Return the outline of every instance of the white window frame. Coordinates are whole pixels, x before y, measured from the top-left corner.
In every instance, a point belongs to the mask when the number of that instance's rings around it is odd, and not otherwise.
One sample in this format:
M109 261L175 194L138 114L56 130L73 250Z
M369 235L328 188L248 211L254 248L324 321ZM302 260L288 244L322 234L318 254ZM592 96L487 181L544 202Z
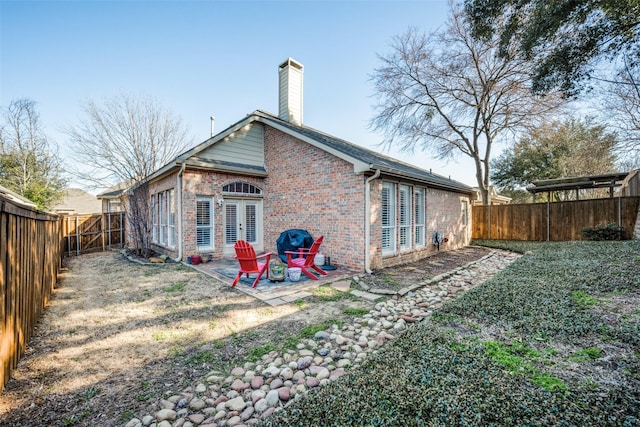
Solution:
M424 247L426 244L425 226L426 222L426 192L424 188L416 187L414 191L414 242L416 247Z
M158 243L158 212L157 199L158 195L154 193L151 197L152 224L152 243Z
M206 250L213 250L215 246L214 239L215 234L214 223L214 202L213 197L207 196L198 196L196 199L196 244L197 250L201 251ZM204 202L208 203L209 207L209 224L198 225L198 202ZM210 241L208 245L203 245L198 242L198 231L204 229L209 229L210 237Z
M398 212L399 242L400 250L410 250L412 247L412 219L413 215L412 204L412 195L411 186L403 184L399 186L398 201Z
M175 218L176 214L175 197L175 189L170 189L167 193L167 228L168 236L167 243L169 247L175 247L176 243L175 232Z
M166 246L167 241L166 237L167 229L167 215L166 210L167 206L166 201L166 192L162 192L158 194L159 200L158 207L159 205L159 223L160 227L159 240L160 245Z
M107 211L110 213L114 213L123 212L122 206L122 202L119 200L107 200Z
M152 243L173 249L176 247L175 228L175 211L177 207L175 205L175 190L171 189L151 195L151 202L152 228Z
M381 195L381 216L382 228L381 239L382 253L383 255L396 253L396 237L397 217L396 213L397 209L396 194L396 183L388 182L383 181ZM386 190L388 193L386 205L384 194ZM385 242L385 234L387 238L388 242ZM386 224L385 223L385 214L387 219Z

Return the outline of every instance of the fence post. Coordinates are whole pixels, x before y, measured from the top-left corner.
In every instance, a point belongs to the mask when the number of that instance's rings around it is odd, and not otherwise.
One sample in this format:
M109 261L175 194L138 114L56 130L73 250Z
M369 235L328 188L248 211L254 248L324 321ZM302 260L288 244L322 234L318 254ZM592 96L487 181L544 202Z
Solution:
M64 230L64 234L66 235L67 249L67 255L71 257L71 241L69 233L70 227L70 217L68 214L66 217L66 230Z
M108 235L108 249L111 250L111 214L109 211L108 213L106 213L107 219L107 223L108 231L107 229Z
M487 216L488 220L488 235L487 239L490 240L491 240L491 204L487 205L488 212Z
M621 206L621 198L619 195L618 200L618 212L617 220L619 229L618 236L619 240L622 240L624 232L622 229Z
M103 213L100 218L100 226L101 228L100 233L101 237L102 251L104 252L106 248L105 241L105 222L106 224L105 218L105 214Z
M75 216L76 232L76 255L80 255L81 251L81 234L79 228L79 219L78 215Z
M548 192L547 203L547 219L546 223L547 227L546 240L548 243L550 240L550 195Z
M120 248L121 248L125 247L124 242L126 242L125 229L125 225L124 220L125 220L123 212L120 212Z
M618 226L622 227L621 210L621 198L619 195L618 200Z

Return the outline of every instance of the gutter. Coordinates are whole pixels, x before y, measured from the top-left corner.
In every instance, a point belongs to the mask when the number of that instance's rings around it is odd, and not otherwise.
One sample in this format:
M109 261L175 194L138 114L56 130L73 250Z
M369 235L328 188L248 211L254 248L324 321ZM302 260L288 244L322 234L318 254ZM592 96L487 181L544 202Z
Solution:
M371 239L370 235L371 223L370 225L371 220L370 205L371 205L370 196L370 183L379 177L381 172L380 169L376 169L374 175L366 179L365 184L365 271L368 275L373 273L370 267L370 245Z
M173 260L177 262L182 262L183 252L183 234L182 230L183 226L182 217L182 177L184 172L186 168L186 163L181 162L181 167L179 172L178 172L176 185L177 189L177 197L176 199L177 209L178 234L177 238L178 244L178 256Z

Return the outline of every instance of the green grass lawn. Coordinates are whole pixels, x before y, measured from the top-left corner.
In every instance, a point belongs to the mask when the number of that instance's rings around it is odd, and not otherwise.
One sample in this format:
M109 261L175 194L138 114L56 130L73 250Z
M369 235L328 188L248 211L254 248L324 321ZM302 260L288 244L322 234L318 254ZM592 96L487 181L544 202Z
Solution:
M520 251L523 257L489 281L437 310L432 317L410 328L382 351L368 359L365 364L337 382L311 392L298 402L263 421L262 426L547 426L640 426L640 241L542 243L485 241L476 243Z

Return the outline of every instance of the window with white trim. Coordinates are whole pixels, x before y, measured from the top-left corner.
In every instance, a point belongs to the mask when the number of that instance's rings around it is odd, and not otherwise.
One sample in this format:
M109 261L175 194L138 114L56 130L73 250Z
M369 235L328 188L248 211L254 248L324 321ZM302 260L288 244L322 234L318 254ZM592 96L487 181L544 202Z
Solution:
M425 244L425 188L414 188L414 241L416 247L423 247Z
M122 203L120 200L108 200L107 203L107 211L110 213L123 212Z
M176 242L175 233L175 205L174 188L166 191L161 192L151 195L151 202L152 230L152 242L156 244L173 248Z
M399 194L399 239L400 249L409 249L412 247L411 232L412 217L411 212L412 212L411 205L411 188L407 185L400 185Z
M461 209L462 217L461 222L463 226L466 226L468 221L468 207L466 199L461 202Z
M245 183L241 182L235 182L228 184L224 185L222 191L227 194L237 194L257 196L262 196L262 190L258 187L257 187L252 184Z
M382 254L395 253L396 249L396 207L395 184L388 182L382 182L381 206L382 226Z
M159 237L159 243L162 245L166 245L167 241L167 213L166 192L158 193L159 201L158 199L159 213L160 230Z
M153 194L151 197L151 201L152 223L152 242L157 244L158 240L158 218L157 199L157 195Z
M176 213L175 198L175 191L172 189L167 192L167 230L168 234L167 243L169 247L175 247L175 217Z
M198 250L210 250L214 249L214 237L213 204L213 197L197 197L196 204L196 241Z

